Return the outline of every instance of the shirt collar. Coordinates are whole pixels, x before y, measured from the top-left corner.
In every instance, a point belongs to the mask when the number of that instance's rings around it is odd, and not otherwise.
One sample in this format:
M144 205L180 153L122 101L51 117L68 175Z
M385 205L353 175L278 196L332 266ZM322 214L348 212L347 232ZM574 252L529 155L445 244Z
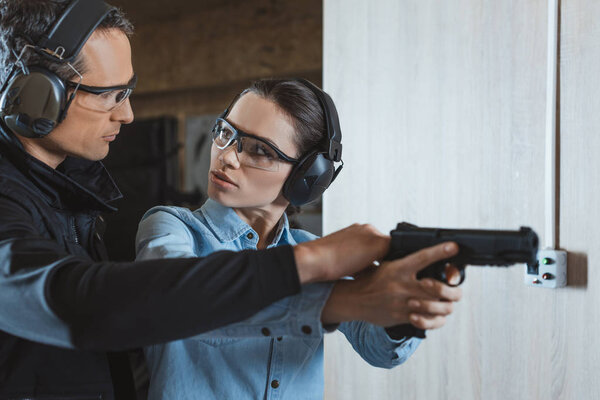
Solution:
M231 242L251 232L253 233L256 241L258 241L258 235L246 222L242 220L236 212L231 208L223 205L209 198L199 210L206 220L208 225L210 226L218 240L222 242ZM277 230L273 241L270 246L282 244L281 241L287 241L291 236L289 233L289 222L285 212L279 222Z

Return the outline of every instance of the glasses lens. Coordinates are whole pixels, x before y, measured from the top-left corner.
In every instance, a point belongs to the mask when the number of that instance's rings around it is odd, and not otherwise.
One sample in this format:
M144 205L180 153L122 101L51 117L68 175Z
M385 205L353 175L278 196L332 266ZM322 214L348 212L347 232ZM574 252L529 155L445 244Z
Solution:
M249 137L243 137L241 140L242 153L239 155L240 163L253 167L270 171L277 171L279 164L278 160L279 160L277 153L267 144L257 139Z
M116 102L115 107L119 105L125 101L130 95L132 92L132 90L130 89L124 89L116 92L115 101Z
M77 96L83 106L94 110L106 112L113 110L122 104L132 93L132 89L120 89L98 94L89 93L81 91L78 91Z
M231 144L235 136L235 130L228 124L223 120L218 120L212 130L212 137L213 141L218 148L223 149Z

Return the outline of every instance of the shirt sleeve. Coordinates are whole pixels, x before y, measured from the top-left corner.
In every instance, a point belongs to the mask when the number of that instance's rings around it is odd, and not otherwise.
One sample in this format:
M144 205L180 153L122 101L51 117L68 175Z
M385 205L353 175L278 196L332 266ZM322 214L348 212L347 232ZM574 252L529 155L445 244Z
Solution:
M139 225L136 237L136 260L142 260L172 258L184 257L183 258L197 257L199 250L194 236L185 222L173 214L163 211L147 212Z
M185 338L245 319L271 303L299 292L300 286L292 248L287 246L262 251L218 252L204 258L178 258L125 263L95 262L88 258L67 254L61 245L43 235L26 207L21 202L0 195L0 310L0 330L25 339L62 347L102 351L121 350Z
M405 362L416 350L422 339L414 338L405 338L398 340L391 339L386 333L384 328L362 321L352 321L339 324L339 329L345 336L357 353L366 361L370 364L376 367L387 368L392 368Z
M333 287L333 283L314 283L302 286L301 293L278 301L241 322L236 323L199 335L206 338L234 337L239 338L273 336L293 336L307 338L321 338L325 331L321 322L321 313ZM192 257L199 253L202 243L202 238L195 239L195 234L187 224L178 216L171 212L158 211L146 214L140 224L136 241L137 260L160 258L181 257ZM316 237L307 233L301 235L303 241L310 240Z
M322 310L328 298L333 287L333 283L316 283L302 286L301 293L279 301L264 309L247 319L200 335L203 338L238 338L261 337L267 336L271 337L288 336L303 338L321 338L327 331L321 321Z

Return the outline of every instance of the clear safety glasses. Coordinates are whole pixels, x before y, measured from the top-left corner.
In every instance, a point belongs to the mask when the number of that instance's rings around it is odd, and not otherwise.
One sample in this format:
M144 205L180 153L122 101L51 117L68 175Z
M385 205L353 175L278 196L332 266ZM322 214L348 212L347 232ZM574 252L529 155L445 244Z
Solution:
M137 83L137 77L135 74L132 79L125 85L102 87L91 86L69 81L65 82L68 87L72 87L76 91L85 92L85 94L81 95L78 100L80 104L84 107L104 112L109 112L115 109L125 102L132 93Z
M277 171L281 162L285 162L293 164L299 163L297 159L288 156L267 140L251 134L246 133L232 126L229 122L222 118L217 118L216 122L212 130L212 138L213 142L218 149L223 150L235 143L237 143L236 153L240 164L251 167L269 171Z

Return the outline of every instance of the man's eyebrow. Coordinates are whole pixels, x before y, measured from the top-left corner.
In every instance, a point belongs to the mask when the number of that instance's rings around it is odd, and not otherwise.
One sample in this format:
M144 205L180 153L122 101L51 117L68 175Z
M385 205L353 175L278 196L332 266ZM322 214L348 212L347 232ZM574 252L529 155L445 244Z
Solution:
M137 83L137 74L133 73L133 74L129 80L125 83L123 83L107 86L108 87L121 87L130 86L136 83ZM92 87L94 87L93 85Z
M111 85L111 86L118 87L130 86L136 83L137 83L137 76L134 72L133 74L129 80L125 83L115 85Z

